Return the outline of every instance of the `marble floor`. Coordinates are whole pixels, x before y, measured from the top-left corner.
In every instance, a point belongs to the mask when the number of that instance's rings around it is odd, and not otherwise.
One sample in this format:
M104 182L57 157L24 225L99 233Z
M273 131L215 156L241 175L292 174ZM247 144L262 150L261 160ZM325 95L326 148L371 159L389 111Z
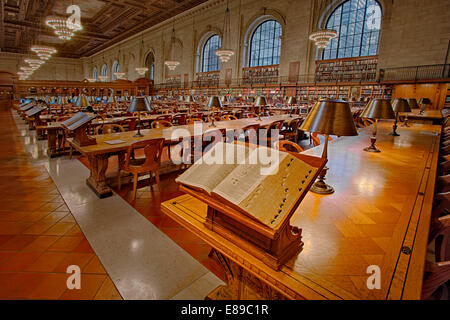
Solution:
M4 133L0 142L8 151L9 155L0 159L2 163L1 170L4 183L9 172L14 177L10 162L18 165L16 170L27 173L19 176L20 186L17 177L0 186L5 193L11 196L11 205L0 211L0 285L0 298L21 299L31 298L44 299L121 299L203 299L209 292L222 283L220 269L215 261L208 257L209 247L161 214L159 207L160 202L178 194L171 175L163 179L163 193L157 194L150 187L139 189L137 201L130 202L129 187L107 199L98 199L84 183L89 171L79 160L64 157L50 160L46 157L46 141L36 141L33 131L28 131L23 121L13 113L1 113L0 119ZM51 268L48 256L56 248L67 250L66 254L83 253L92 255L78 258L82 264L82 283L84 278L90 283L80 290L67 290L65 283L68 275L64 272L62 262ZM14 245L14 237L23 238L32 226L23 223L34 215L38 225L34 230L41 232L35 237L48 237L56 231L63 240L55 239L56 247L52 242L39 254L27 255L21 267L11 268L8 264L14 264L14 257L20 260L20 253L36 239L20 240L27 245ZM27 275L29 266L34 263L46 265L40 277ZM41 205L27 206L23 213L18 199L38 199ZM34 279L30 285L20 288L21 283L28 283L27 277ZM56 221L57 226L42 230L51 223L46 221ZM34 213L49 210L47 219L42 221L47 215ZM11 219L18 219L13 231ZM49 238L41 238L41 242L54 240ZM19 270L14 276L9 270ZM81 295L83 289L91 294ZM24 170L25 163L29 166ZM46 247L43 243L39 248ZM44 290L48 295L41 294Z

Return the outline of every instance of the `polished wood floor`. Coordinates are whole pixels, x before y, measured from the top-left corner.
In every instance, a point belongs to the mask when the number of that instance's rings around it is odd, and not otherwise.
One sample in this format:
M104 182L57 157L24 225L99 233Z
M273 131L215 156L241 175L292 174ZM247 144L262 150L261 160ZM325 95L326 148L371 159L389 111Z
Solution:
M21 136L9 111L1 111L0 118L0 191L2 200L0 207L0 299L122 299L119 293L77 224L46 170L42 165L32 162L30 157L25 151ZM65 282L69 276L66 272L68 265L78 265L81 269L81 290L68 290Z

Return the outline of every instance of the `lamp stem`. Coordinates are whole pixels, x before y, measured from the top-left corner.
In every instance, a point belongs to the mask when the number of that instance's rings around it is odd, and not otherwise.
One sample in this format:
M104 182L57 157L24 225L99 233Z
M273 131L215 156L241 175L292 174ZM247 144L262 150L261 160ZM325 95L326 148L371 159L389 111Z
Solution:
M133 136L136 137L143 137L143 136L140 131L141 123L140 115L140 111L138 111L138 120L137 129L138 127L137 133Z
M376 147L375 142L376 144L377 127L378 119L375 119L374 127L373 130L371 138L370 136L371 144L369 147L365 148L364 147L364 151L371 152L382 152Z
M394 136L398 136L400 135L396 132L398 125L397 126L398 120L398 114L400 113L396 112L395 113L395 119L393 127L393 132L390 134Z
M328 166L327 168L326 164L320 173L316 181L313 185L310 190L315 193L325 195L334 193L334 188L331 186L325 183L325 177L328 170ZM327 159L327 155L328 145L329 135L325 133L325 140L322 154L322 158Z

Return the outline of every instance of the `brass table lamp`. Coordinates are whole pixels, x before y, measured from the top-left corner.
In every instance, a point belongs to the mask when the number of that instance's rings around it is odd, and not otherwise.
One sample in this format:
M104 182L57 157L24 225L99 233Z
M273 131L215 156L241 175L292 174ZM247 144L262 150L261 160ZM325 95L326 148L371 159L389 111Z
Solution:
M259 107L259 110L258 121L262 121L261 117L262 107L266 106L267 104L266 98L260 96L256 98L255 105Z
M411 112L411 109L406 99L398 98L397 98L393 100L392 105L393 110L395 113L395 121L393 127L393 132L390 134L394 136L399 136L399 134L395 131L397 130L398 116L399 112L407 112L405 113Z
M426 110L427 109L427 105L432 105L432 103L430 99L428 98L421 98L419 101L419 103L421 107L419 113L420 114L422 115Z
M211 96L208 102L208 108L212 109L211 110L211 112L215 110L215 108L216 108L220 109L222 106L220 101L218 97L216 96ZM213 115L212 119L212 123L208 126L211 127L216 127L215 122L214 115Z
M128 112L138 112L138 116L137 133L132 137L143 137L143 136L140 131L141 123L140 117L140 113L143 111L151 111L150 105L149 104L147 100L144 96L138 96L133 99L128 109Z
M89 104L85 95L80 95L78 99L75 105L75 106L79 107L83 107L84 108L88 106Z
M291 106L290 111L290 117L292 117L293 107L291 107L297 103L297 102L296 98L292 96L291 96L286 99L286 104Z
M185 97L185 102L194 102L194 99L192 95L189 95Z
M371 141L371 146L364 148L364 151L371 152L382 152L375 146L376 140L377 128L377 124L379 119L394 119L395 115L391 105L390 100L386 99L373 99L364 110L360 116L362 118L375 119L375 122L372 135L370 139Z
M322 158L327 159L327 154L329 135L346 136L354 136L358 135L349 103L341 100L321 100L316 103L302 124L299 129L313 133L313 132L323 134L325 135L325 140L323 150ZM328 168L326 165L319 175L316 181L310 190L315 193L322 194L331 194L335 191L333 187L325 183L325 178Z

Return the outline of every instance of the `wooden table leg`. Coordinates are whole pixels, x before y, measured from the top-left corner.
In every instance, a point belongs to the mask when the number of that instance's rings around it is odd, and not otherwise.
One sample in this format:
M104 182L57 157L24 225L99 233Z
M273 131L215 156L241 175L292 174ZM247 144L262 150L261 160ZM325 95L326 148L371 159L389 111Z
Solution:
M105 174L108 166L108 155L102 154L98 155L90 156L88 158L90 166L90 176L86 181L88 185L92 188L99 198L103 198L108 197L112 195L112 191L106 182L106 178Z
M224 269L227 285L225 286L219 286L206 296L205 300L279 300L288 299L288 298L260 279L249 272L238 264L224 256L223 254L214 249L213 250L215 255Z
M47 155L50 157L54 157L58 155L57 146L57 131L55 130L48 130L47 135L48 146Z

